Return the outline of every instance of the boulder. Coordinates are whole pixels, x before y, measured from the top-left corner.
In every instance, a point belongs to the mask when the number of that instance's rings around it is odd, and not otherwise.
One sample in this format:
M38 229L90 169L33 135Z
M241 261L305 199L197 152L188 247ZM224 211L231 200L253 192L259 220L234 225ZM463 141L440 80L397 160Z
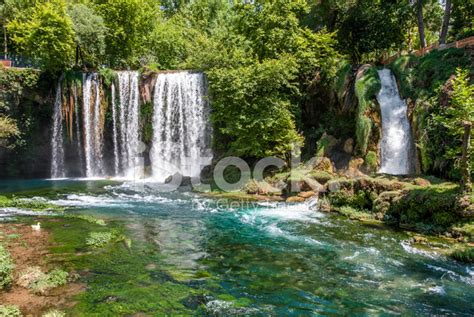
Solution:
M191 177L187 176L182 176L180 173L176 172L175 174L171 175L165 179L165 184L168 184L176 182L181 178L181 181L179 186L192 186Z
M353 152L354 144L354 140L352 138L348 138L344 143L343 149L347 154L351 154Z
M429 186L431 185L430 181L427 180L419 177L415 178L412 182L414 185L423 186Z
M317 157L312 165L313 170L323 171L329 173L334 173L334 168L332 163L330 159L326 157Z
M301 198L307 199L311 197L316 195L316 192L312 191L303 191L305 192L301 192L297 195L300 197L303 197Z
M344 171L344 175L351 178L365 176L365 174L360 171L361 166L364 164L364 160L361 158L354 158L352 159L351 159L346 170Z

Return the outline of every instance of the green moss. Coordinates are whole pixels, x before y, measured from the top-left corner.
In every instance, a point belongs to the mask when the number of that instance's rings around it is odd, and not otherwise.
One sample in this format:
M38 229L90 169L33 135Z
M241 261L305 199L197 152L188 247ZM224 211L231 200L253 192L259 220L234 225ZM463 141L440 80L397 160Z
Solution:
M367 167L371 172L375 172L377 169L377 154L373 151L368 151L364 159L364 162Z
M147 144L151 144L153 136L153 105L150 101L146 103L142 104L140 108L140 121L142 137L143 141Z
M9 286L11 283L13 279L13 274L14 264L9 252L8 251L4 246L0 245L0 290Z
M350 206L343 206L335 208L335 212L336 211L341 214L352 219L361 219L359 220L368 219L372 219L374 218L372 214L359 210Z
M75 218L83 220L93 224L96 224L101 226L105 226L106 224L104 220L93 216L91 215L81 214L79 215L67 215L67 217Z
M314 170L310 172L309 175L310 176L320 183L323 184L327 183L329 181L335 177L326 171Z
M22 316L21 312L18 306L14 305L0 305L0 316L5 317L18 317Z
M370 136L372 132L372 122L368 116L371 111L375 110L375 106L372 100L376 97L375 96L381 87L381 82L375 67L372 67L365 71L362 77L357 80L355 84L355 92L358 102L356 117L356 140L357 150L360 155L364 155L366 154Z

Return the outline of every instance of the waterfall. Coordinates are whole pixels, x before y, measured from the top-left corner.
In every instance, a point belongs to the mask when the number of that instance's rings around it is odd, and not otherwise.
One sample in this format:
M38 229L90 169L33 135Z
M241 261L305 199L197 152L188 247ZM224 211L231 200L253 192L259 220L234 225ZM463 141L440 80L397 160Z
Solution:
M407 116L407 106L404 100L402 100L399 94L397 84L395 78L389 69L383 69L378 71L382 86L377 96L377 99L381 107L382 123L381 161L380 173L384 173L396 175L405 175L412 173L411 150L411 142L412 142L410 125Z
M143 174L143 166L139 166L139 155L141 152L139 126L139 101L138 72L132 71L124 71L118 72L119 104L118 118L120 137L120 151L117 146L117 156L115 156L116 162L120 162L121 171L123 176L127 178L134 178L138 174ZM137 170L141 168L141 172Z
M117 114L115 98L115 86L113 82L111 85L111 102L112 112L113 134L113 139L114 161L114 175L118 175L119 171L119 167L120 163L119 158L118 141L117 120Z
M53 123L52 146L51 176L53 178L61 178L65 176L64 160L63 137L63 129L62 122L63 124L62 107L62 97L61 80L57 82L56 93L54 106Z
M88 74L83 74L83 115L84 137L84 150L86 165L86 177L93 177L102 176L104 172L103 156L102 152L103 146L103 131L101 122L100 91L100 82L97 73L92 73Z
M79 165L79 169L82 173L83 172L84 160L82 146L81 136L80 117L79 110L78 95L78 91L77 82L74 82L72 89L74 103L75 129L75 146L78 156Z
M159 181L163 181L169 176L177 172L185 176L198 177L203 166L207 165L211 162L210 151L210 138L209 107L204 97L207 93L205 76L201 73L178 72L158 74L154 90L153 119L153 134L152 147L150 152L153 178Z

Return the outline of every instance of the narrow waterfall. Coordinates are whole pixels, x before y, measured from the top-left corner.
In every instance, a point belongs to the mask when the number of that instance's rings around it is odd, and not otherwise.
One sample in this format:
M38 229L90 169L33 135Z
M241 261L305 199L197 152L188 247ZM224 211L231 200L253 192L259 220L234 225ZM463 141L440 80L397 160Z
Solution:
M84 150L86 166L86 177L92 177L103 176L104 172L103 153L102 154L103 144L103 132L101 116L100 97L100 82L97 73L91 73L89 74L83 74L83 115L84 137Z
M138 72L132 71L124 71L118 72L119 96L119 101L118 118L120 138L120 150L117 146L117 156L115 156L115 161L120 163L122 176L129 178L134 178L143 174L143 166L141 166L141 173L138 161L141 148L139 128L139 101Z
M389 69L383 69L378 71L382 86L377 96L377 99L381 107L382 123L381 161L380 173L384 173L396 175L405 175L412 173L411 151L412 141L410 125L407 116L407 106L405 101L400 97L395 77Z
M210 154L210 139L209 108L208 103L205 99L207 85L204 75L200 73L182 72L158 74L154 92L153 134L152 147L150 152L153 178L159 181L163 181L169 176L177 172L185 176L198 177L202 167L209 164L212 158Z
M54 107L53 122L52 147L51 176L53 178L60 178L65 177L64 151L63 146L63 126L62 103L62 97L61 80L57 83L56 92Z
M115 85L113 82L111 85L111 102L112 112L113 134L113 139L114 161L114 175L118 175L119 171L119 167L120 163L119 158L118 141L117 114L115 98Z
M83 148L81 134L81 126L80 124L81 120L79 111L78 94L78 87L77 82L74 82L73 86L72 87L73 98L75 107L74 106L75 126L75 147L77 152L79 165L79 169L82 173L83 171L84 161Z

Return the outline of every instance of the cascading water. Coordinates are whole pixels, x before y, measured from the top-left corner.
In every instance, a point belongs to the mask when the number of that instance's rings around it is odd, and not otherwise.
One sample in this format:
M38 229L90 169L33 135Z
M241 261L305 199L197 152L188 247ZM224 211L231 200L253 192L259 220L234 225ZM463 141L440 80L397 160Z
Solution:
M202 73L185 72L168 73L158 74L154 91L153 138L152 148L150 152L153 178L159 181L163 181L169 176L177 172L184 176L198 177L202 167L209 164L212 158L210 154L210 140L209 107L204 97L206 93L206 80Z
M396 81L392 73L389 69L383 69L378 71L381 82L381 89L377 95L377 99L381 107L382 121L381 163L379 172L396 175L405 175L412 173L411 150L411 142L412 142L410 125L407 116L407 106L404 100L400 98Z
M104 175L104 169L102 149L103 149L103 131L101 122L100 91L100 84L98 76L95 72L88 74L83 74L83 115L84 137L84 150L86 165L86 177L96 177Z
M111 95L112 111L113 133L113 138L114 160L114 175L118 175L119 171L119 166L120 164L119 159L118 140L117 119L116 107L115 98L115 85L113 82L111 85Z
M120 147L117 146L117 153L115 153L115 162L120 165L123 177L130 178L141 177L143 173L143 166L138 162L140 152L139 113L139 99L138 72L132 71L124 71L118 72L119 98L118 121L114 109L113 112L114 120L117 120L119 129L120 137ZM117 138L118 145L118 136L113 136ZM116 129L113 133L117 133ZM117 170L120 168L117 166Z
M63 147L63 129L62 122L63 124L62 109L62 96L61 81L59 81L56 88L56 93L54 106L53 123L52 148L51 175L52 178L60 178L65 177L64 150Z
M84 163L83 151L81 134L80 117L79 111L78 94L78 87L77 82L74 82L74 84L72 87L73 98L75 107L74 106L75 126L75 147L78 155L79 163L79 169L82 173L83 169Z

